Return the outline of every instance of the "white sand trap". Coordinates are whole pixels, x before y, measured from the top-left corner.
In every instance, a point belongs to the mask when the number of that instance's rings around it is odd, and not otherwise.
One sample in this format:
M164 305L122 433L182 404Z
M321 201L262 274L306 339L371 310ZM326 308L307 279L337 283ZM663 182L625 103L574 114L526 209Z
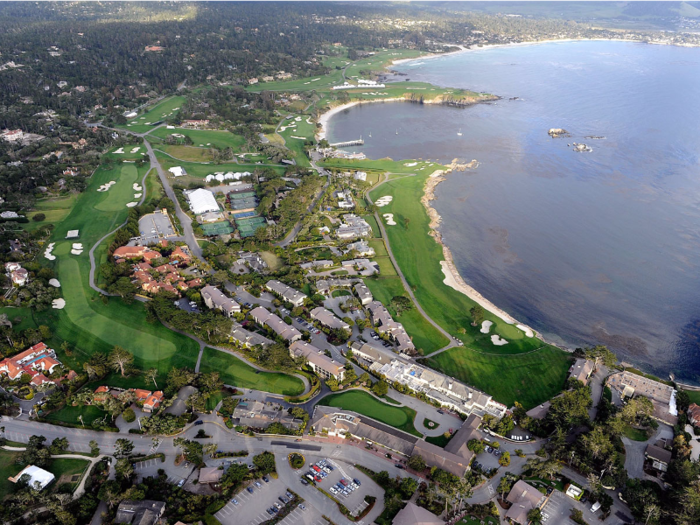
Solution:
M138 205L138 202L130 202L126 204L126 207L132 208Z
M142 194L143 193L135 193L134 196L135 199L137 199L141 198Z
M528 327L524 325L520 324L517 324L516 327L524 332L527 337L533 337L534 335L533 331Z
M493 324L493 322L486 320L487 321L483 321L481 327L480 332L485 334L489 333L490 329L490 328Z
M46 248L44 254L45 258L49 260L54 260L57 258L53 255L52 254L52 250L54 249L55 243L49 243Z
M84 252L83 251L82 249L72 249L71 252L71 254L76 255L80 255Z
M72 246L73 249L83 249L83 247L82 243L73 243Z
M203 147L205 145L203 144L199 144L200 147Z
M303 119L301 117L297 117L296 116L295 121L299 122Z
M413 162L411 163L405 163L404 166L408 167L412 167L417 165L417 162Z
M211 146L211 143L207 143L207 146Z
M509 343L508 342L507 340L503 339L498 335L495 334L491 336L491 340L494 345L498 346L502 346Z
M50 255L45 255L45 259L46 257L47 259L52 261L56 260L56 256L52 255L48 254Z
M52 308L57 309L62 309L66 306L66 301L62 298L57 298L59 299L54 299L52 302Z
M116 154L120 154L124 153L123 148L121 147L113 152Z
M382 197L381 197L375 202L376 206L381 207L388 205L393 199L393 197L391 196L384 196Z
M59 288L61 286L59 281L57 279L53 278L48 281L49 285L55 287L55 288Z
M131 150L131 152L132 154L138 152L140 149L140 147L136 147Z
M398 224L394 221L394 214L390 213L384 213L383 216L385 220L387 225L394 225Z
M289 136L294 139L305 140L305 137L295 136L291 135L293 136Z

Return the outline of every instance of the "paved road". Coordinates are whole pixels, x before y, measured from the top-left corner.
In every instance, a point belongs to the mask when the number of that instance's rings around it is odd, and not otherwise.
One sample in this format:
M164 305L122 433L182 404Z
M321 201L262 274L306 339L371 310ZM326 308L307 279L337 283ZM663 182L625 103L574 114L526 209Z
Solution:
M416 298L404 275L393 254L390 244L383 222L380 217L379 213L375 211L375 218L379 227L387 249L388 254L400 278L405 289L415 304L417 309L425 318L433 326L449 340L449 344L430 355L447 350L458 345L455 341L454 337L445 330L432 319L424 310ZM384 180L380 182L372 188L366 192L366 197L370 204L374 204L368 192L375 189L389 180L385 176Z

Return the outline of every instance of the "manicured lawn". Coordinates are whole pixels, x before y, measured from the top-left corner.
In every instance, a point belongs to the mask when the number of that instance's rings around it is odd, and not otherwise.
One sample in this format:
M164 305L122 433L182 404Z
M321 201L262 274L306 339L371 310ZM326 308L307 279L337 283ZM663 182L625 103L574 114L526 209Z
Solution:
M250 164L237 164L233 163L223 164L201 164L179 161L160 152L156 152L157 157L165 170L175 166L181 166L186 170L187 176L174 179L178 184L186 186L189 182L196 181L216 172L253 172L260 165ZM283 175L285 170L284 167L275 165L276 166L265 166Z
M693 403L700 404L700 391L696 391L684 390L688 395L690 399L690 402Z
M108 413L94 405L82 406L74 406L66 405L61 409L46 416L45 418L49 421L56 421L73 424L80 425L82 424L79 418L82 415L85 428L90 428L94 420L103 418Z
M340 289L338 290L334 290L332 293L332 297L338 297L347 296L351 295L349 291Z
M354 411L377 420L391 426L417 436L422 436L414 427L415 411L407 407L402 407L392 406L382 402L366 392L355 390L344 392L345 393L332 394L322 399L319 404L325 406L329 406Z
M626 425L623 431L624 436L632 440L642 442L647 441L648 437L646 431L639 429L634 428L628 425Z
M175 115L177 111L186 100L184 96L175 96L164 99L145 113L140 114L129 120L126 125L117 126L138 133L146 132L152 129L152 124L166 119Z
M214 410L217 404L225 398L232 396L229 392L218 391L210 396L206 401L206 405L205 406L207 410Z
M428 436L424 439L430 443L443 448L448 444L452 436L446 438L444 434L437 436Z
M431 429L435 429L439 427L439 424L427 418L425 418L423 422L423 426L426 428Z
M373 237L377 238L381 238L381 233L378 226L374 216L372 215L363 215L362 217L372 228L373 233Z
M306 119L310 117L306 115L292 115L296 118L301 118L300 122L293 119L285 120L280 129L279 134L284 138L286 147L290 149L294 153L294 157L297 165L304 167L310 167L310 162L304 150L304 146L305 140L314 140L314 136L316 132L316 128L315 124L309 124ZM286 126L294 125L293 128ZM283 127L287 129L282 130ZM297 138L302 137L303 139Z
M369 246L373 248L375 252L375 256L378 257L388 256L388 252L382 239L373 239L368 242Z
M545 347L536 352L526 354L502 355L479 353L467 347L456 347L423 361L427 365L490 394L498 401L510 407L518 400L528 410L549 399L561 390L566 380L572 359L568 354L552 347Z
M4 499L4 497L10 494L14 491L15 485L7 479L13 477L21 471L25 467L16 464L16 460L20 453L0 449L0 499Z
M225 384L241 388L245 388L292 396L301 394L304 389L302 381L296 377L281 373L267 372L258 371L234 355L206 347L200 365L200 372L207 373L215 371L220 373L221 378Z
M144 158L147 160L147 154L146 149L142 142L139 142L126 145L119 148L115 147L111 148L108 152L104 154L104 157L115 161L130 160L136 160ZM122 153L114 153L120 149L124 152Z
M89 461L85 460L69 458L59 458L53 460L48 468L48 470L56 476L56 483L63 475L67 476L80 475L82 480L82 476L89 464ZM80 479L74 483L75 487L79 483Z
M377 257L373 259L379 266L381 276L389 277L398 275L389 256L383 257Z
M71 194L70 196L51 199L38 200L33 211L26 213L30 222L19 225L26 231L33 231L47 224L56 224L63 220L70 212L71 208L75 204L78 194ZM43 213L46 217L42 222L36 222L31 220L37 213Z
M189 146L172 145L158 144L156 148L177 159L194 162L209 162L213 160L213 157L209 149Z
M198 130L183 128L168 129L165 127L159 127L151 132L148 136L155 136L163 139L167 139L173 134L180 134L189 137L193 142L192 146L199 147L204 147L211 146L224 149L230 146L235 153L239 153L244 151L245 139L243 136L237 135L225 130ZM163 149L160 144L158 149ZM179 139L180 142L185 139Z

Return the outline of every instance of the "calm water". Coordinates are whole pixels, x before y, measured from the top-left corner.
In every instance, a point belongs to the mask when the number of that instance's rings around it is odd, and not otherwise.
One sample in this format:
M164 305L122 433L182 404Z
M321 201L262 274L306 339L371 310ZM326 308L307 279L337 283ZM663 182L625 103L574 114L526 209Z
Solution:
M438 188L436 206L443 219L442 232L466 281L499 306L553 340L571 346L604 342L622 357L664 376L671 371L686 381L700 381L700 101L700 50L615 42L574 42L481 50L398 66L412 80L495 93L503 100L462 110L400 103L377 104L354 108L333 118L329 136L331 142L364 136L366 144L362 149L370 158L428 158L443 161L477 159L481 164L475 172L451 174ZM552 126L568 129L572 137L552 139L546 133ZM572 142L584 142L593 148L592 153L574 153Z

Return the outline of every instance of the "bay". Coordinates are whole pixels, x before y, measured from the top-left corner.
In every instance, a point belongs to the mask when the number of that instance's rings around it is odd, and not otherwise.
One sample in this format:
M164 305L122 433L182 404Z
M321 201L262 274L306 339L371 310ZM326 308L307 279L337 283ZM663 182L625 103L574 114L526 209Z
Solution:
M452 174L437 188L435 206L443 218L441 231L465 280L498 306L542 333L547 339L571 347L601 343L615 350L621 358L665 378L672 371L680 380L697 383L700 378L700 86L700 49L604 41L588 41L488 48L394 66L412 80L497 94L501 100L464 109L404 103L369 104L354 107L330 119L328 137L331 142L363 137L366 144L359 149L372 158L431 159L443 162L477 159L481 165L474 171ZM553 139L546 132L551 128L565 128L572 136ZM592 152L574 152L573 142L590 145Z

